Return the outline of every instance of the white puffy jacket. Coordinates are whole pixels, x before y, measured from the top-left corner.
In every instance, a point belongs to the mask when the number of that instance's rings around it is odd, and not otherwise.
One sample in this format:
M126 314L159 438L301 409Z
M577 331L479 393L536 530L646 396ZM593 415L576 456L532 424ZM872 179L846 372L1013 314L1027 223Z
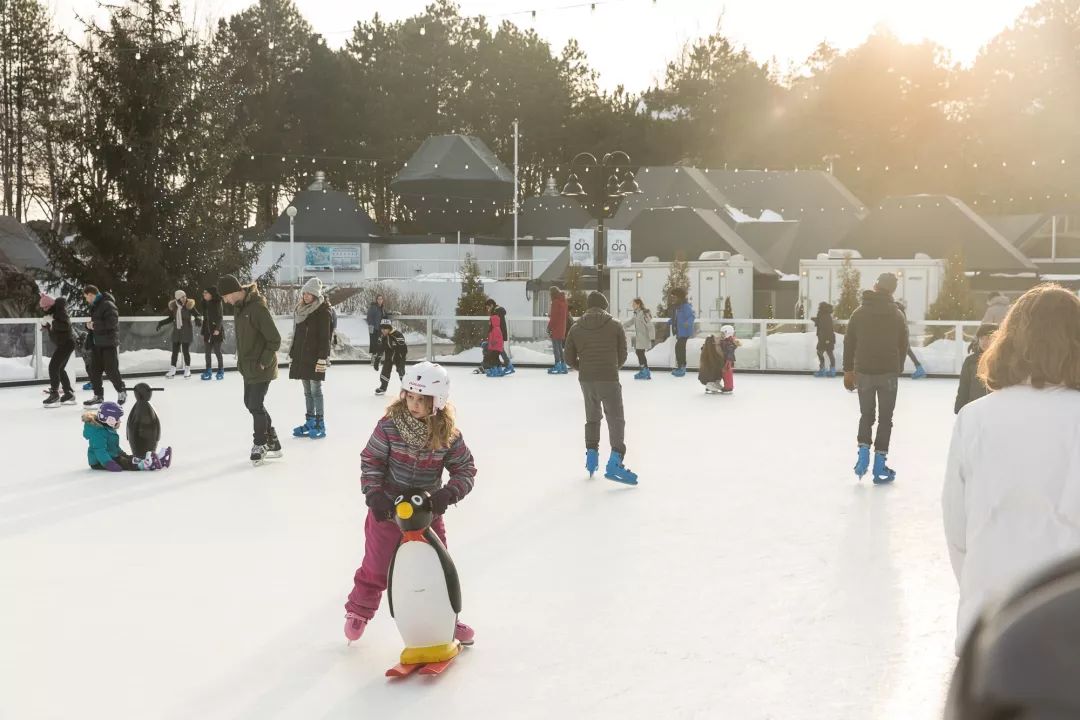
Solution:
M952 565L960 586L957 653L982 609L1030 575L1062 557L1080 551L1080 391L1058 388L1035 389L1026 385L1000 390L965 406L957 416L948 458L943 497L944 524Z

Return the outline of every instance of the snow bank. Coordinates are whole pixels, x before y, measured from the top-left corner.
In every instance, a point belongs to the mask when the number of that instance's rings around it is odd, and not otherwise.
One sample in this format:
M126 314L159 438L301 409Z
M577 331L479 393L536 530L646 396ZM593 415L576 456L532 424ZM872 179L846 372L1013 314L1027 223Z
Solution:
M34 379L35 375L34 370L31 364L32 358L28 356L27 357L5 358L0 358L0 381L10 381L29 380Z

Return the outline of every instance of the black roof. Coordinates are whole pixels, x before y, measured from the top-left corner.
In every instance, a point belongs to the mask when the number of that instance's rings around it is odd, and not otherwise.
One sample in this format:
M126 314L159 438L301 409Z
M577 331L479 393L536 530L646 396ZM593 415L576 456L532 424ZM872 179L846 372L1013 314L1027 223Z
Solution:
M631 226L631 254L633 262L643 261L645 257L656 256L662 261L673 261L680 252L686 260L697 260L704 251L725 251L743 256L753 264L756 273L775 274L773 266L756 250L751 246L715 211L688 207L672 207L668 208L650 208L639 213Z
M0 216L0 262L9 264L22 271L32 268L45 269L48 264L47 257L41 247L36 236L26 226L9 216Z
M887 198L851 231L840 247L857 250L865 258L913 258L918 252L937 259L946 258L958 250L962 251L968 271L1003 271L1034 270L1035 266L1000 233L958 199L944 195L914 195Z
M295 241L328 244L366 241L374 237L382 237L384 233L352 197L342 192L330 189L314 190L308 189L297 194L290 204L298 210L294 223ZM283 211L268 231L269 240L288 240L290 229L289 216Z
M1037 214L991 215L982 215L983 219L1015 247L1021 248L1025 242L1045 224L1050 221L1050 214L1041 213Z
M520 209L518 221L518 238L530 237L538 239L553 237L564 238L568 237L570 228L586 228L595 226L595 222L586 210L574 198L542 196L530 198L524 201ZM500 228L500 234L513 238L513 220L512 216L506 219Z

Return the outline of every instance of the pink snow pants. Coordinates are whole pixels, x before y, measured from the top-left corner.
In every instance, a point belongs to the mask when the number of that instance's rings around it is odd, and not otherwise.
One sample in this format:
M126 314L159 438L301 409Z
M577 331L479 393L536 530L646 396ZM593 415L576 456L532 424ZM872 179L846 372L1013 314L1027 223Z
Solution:
M724 390L731 391L734 389L734 376L732 363L729 361L725 363L723 371L723 386Z
M369 620L373 617L380 603L381 597L387 586L388 574L391 562L402 537L402 532L394 521L390 520L381 522L377 521L369 508L365 523L365 554L361 565L354 574L354 588L350 593L345 607L348 612L352 612ZM436 516L431 525L432 529L445 546L446 542L444 523L442 516Z

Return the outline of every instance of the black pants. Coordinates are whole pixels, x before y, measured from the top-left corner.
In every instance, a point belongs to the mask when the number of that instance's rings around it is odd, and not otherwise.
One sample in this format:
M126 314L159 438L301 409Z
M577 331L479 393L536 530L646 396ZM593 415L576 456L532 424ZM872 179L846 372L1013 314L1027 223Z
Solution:
M395 368L400 379L402 379L405 373L406 353L401 352L383 358L382 369L380 374L381 388L385 391L388 387L390 379L391 367Z
M836 365L833 349L834 350L835 342L823 341L819 340L817 344L817 355L819 362L819 368L824 369L825 365L824 360L826 354L828 357L831 368L835 369Z
M510 357L509 356L505 349L499 352L499 358L501 363L504 367L508 367L511 363Z
M921 364L913 352L909 344L907 351L907 355L912 361L915 366L919 367Z
M877 452L888 453L893 423L892 420L896 402L898 383L898 374L877 374L873 375L860 373L857 377L857 384L861 413L858 434L858 444L863 445L870 445L872 441L872 432L876 418L877 424L877 435L873 445Z
M684 368L687 366L686 353L686 349L688 338L678 337L676 341L675 351L677 367Z
M110 347L103 347L95 345L93 349L93 360L90 366L91 382L95 396L99 397L103 396L103 375L109 379L114 388L119 393L126 389L118 367L118 348L114 346Z
M648 368L648 364L645 350L638 349L635 351L639 363L639 367L647 369Z
M139 469L134 463L133 457L123 453L112 458L124 471L138 471ZM95 464L90 467L95 470L107 471L106 467L100 464Z
M55 348L49 363L49 368L50 388L53 393L57 392L58 388L62 386L65 394L69 394L73 393L70 379L65 369L67 363L75 349L74 343L70 341Z
M273 433L272 419L264 404L266 395L269 389L270 381L244 384L244 401L245 405L253 417L253 445L266 445L269 434Z
M376 328L374 332L369 333L369 353L372 359L373 364L378 367L381 358L382 350L382 333Z
M212 354L216 356L218 372L223 370L223 363L222 346L223 338L220 334L209 338L204 338L204 345L205 367L207 371L211 370L212 364L211 365Z
M624 441L625 421L621 384L617 381L580 381L584 400L586 420L585 427L585 443L587 449L599 449L600 425L606 413L611 450L625 456L626 450Z
M190 349L190 343L183 343L175 342L172 347L171 366L176 368L178 356L182 350L184 361L184 367L191 368Z

